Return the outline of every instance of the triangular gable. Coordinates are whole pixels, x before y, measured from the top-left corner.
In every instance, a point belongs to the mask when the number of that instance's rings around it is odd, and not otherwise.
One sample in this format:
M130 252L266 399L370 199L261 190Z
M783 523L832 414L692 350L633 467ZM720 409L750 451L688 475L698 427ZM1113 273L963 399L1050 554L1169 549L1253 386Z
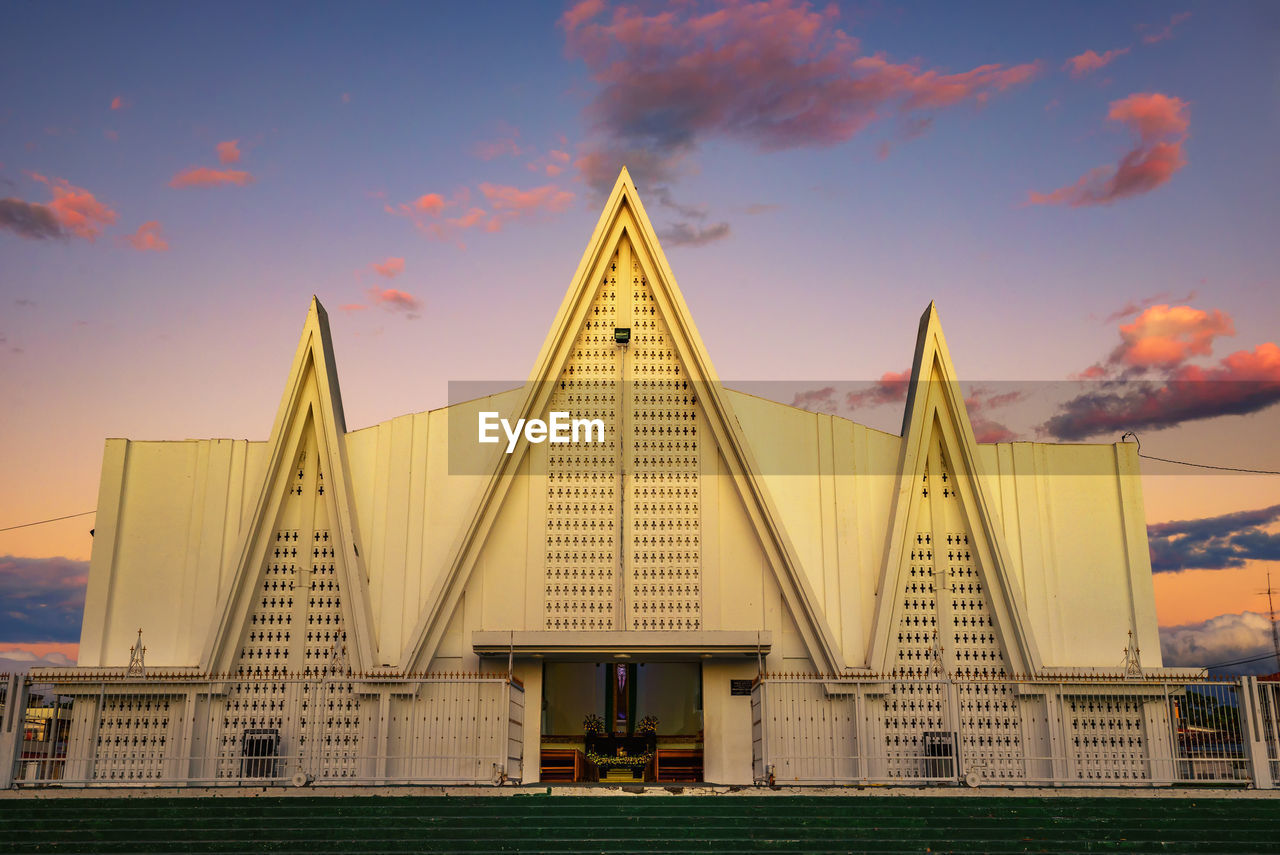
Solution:
M224 673L230 671L263 570L277 516L289 490L300 453L308 445L306 431L313 431L320 472L324 477L323 494L329 517L330 550L342 600L347 634L345 657L352 670L366 671L377 659L366 577L357 546L359 541L345 443L346 428L337 377L327 315L317 299L313 297L268 443L269 453L264 477L250 520L241 533L236 569L219 611L219 621L211 630L201 663L207 672Z
M903 608L900 590L905 555L916 547L917 492L928 467L932 446L941 446L933 455L935 463L943 454L950 463L953 487L959 495L961 510L973 539L972 546L985 576L998 630L1006 645L1013 673L1038 673L1041 663L1020 590L1014 583L1007 551L999 525L990 511L991 504L978 477L977 444L937 313L932 302L921 319L903 423L903 440L898 463L898 475L879 584L868 665L873 672L888 673L893 668L891 639Z
M515 417L536 418L545 412L553 390L551 380L561 375L614 250L626 238L650 285L659 311L663 314L678 356L687 371L689 381L702 390L701 401L713 437L725 459L791 613L795 617L810 656L818 669L833 673L844 669L840 654L799 565L798 559L763 482L757 476L754 458L719 382L627 170L623 168L580 262L573 281L535 363ZM446 573L436 585L400 663L407 670L434 653L469 578L483 543L529 445L522 438L512 454L502 454L462 537L456 545Z

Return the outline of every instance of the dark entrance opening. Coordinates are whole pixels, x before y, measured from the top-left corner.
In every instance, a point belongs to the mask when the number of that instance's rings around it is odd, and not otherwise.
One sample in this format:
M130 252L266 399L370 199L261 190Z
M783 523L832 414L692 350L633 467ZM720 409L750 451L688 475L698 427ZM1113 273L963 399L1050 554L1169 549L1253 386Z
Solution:
M703 733L700 662L620 662L596 663L551 661L544 664L541 728L541 780L545 782L697 782L703 777Z

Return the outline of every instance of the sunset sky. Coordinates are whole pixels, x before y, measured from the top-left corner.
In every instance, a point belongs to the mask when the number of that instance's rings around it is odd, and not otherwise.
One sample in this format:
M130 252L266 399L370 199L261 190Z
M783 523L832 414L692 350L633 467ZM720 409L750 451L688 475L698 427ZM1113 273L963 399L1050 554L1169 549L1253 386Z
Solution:
M266 438L312 293L328 307L349 428L447 404L449 381L525 379L620 167L629 167L717 371L728 385L897 431L919 313L934 299L981 439L1112 442L1133 428L1148 455L1229 467L1280 471L1280 173L1280 7L1273 3L693 3L585 3L193 4L9 3L0 33L0 465L0 528L94 509L104 439ZM1269 652L1265 573L1280 587L1280 476L1202 470L1144 460L1144 487L1166 664L1211 664ZM75 656L93 515L0 533L0 658ZM1265 659L1235 670L1278 670Z

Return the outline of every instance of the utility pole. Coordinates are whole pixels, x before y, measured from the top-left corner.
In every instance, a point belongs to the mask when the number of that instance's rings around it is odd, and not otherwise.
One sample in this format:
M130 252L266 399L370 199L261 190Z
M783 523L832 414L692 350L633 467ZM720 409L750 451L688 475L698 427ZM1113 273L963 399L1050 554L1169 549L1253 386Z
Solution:
M1277 667L1280 667L1280 632L1277 628L1273 598L1273 594L1274 590L1271 584L1271 574L1268 570L1267 579L1267 587L1265 591L1260 593L1264 593L1268 596L1269 615L1274 652L1277 663Z

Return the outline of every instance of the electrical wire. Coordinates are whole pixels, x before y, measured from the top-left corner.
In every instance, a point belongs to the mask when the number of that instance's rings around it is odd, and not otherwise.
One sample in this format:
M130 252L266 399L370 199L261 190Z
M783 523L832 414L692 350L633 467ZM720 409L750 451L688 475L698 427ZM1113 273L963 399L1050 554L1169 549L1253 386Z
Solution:
M89 511L43 520L31 522L4 528L0 528L0 532L9 531L73 518L96 513L96 510Z
M1215 470L1255 474L1280 475L1280 470L1269 470L1213 465L1166 458L1145 454L1141 450L1141 442L1136 432L1127 431L1120 436L1121 443L1126 442L1130 436L1138 448L1138 456L1141 458L1185 466Z
M1256 474L1280 475L1280 470L1272 470L1256 469L1222 466L1205 464L1176 460L1139 453L1139 457L1146 459L1192 467L1217 470Z
M1269 653L1261 656L1221 663L1212 664L1204 667L1209 669L1226 667L1262 661L1275 658L1275 653Z

